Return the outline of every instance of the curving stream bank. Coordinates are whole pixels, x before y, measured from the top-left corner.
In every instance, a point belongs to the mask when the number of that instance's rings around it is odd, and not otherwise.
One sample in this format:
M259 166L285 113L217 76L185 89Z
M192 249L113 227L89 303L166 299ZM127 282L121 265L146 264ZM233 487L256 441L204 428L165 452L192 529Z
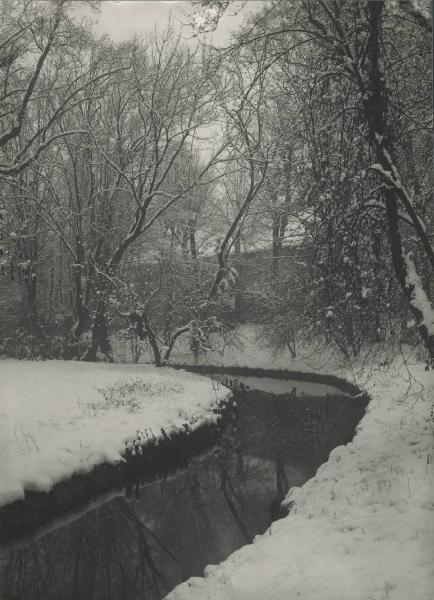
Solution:
M17 535L9 535L14 549L5 549L1 556L1 591L4 596L29 600L42 597L48 599L155 599L164 597L175 585L191 576L201 575L206 564L220 562L232 552L266 530L272 521L285 514L280 505L289 487L301 485L314 474L334 447L350 441L367 404L367 396L352 397L358 392L352 385L332 377L301 374L296 380L293 373L273 370L188 368L212 376L217 387L222 382L232 385L235 401L230 409L224 412L222 432L201 431L176 441L168 439L166 449L151 457L147 452L140 463L132 460L127 463L128 473L118 473L111 485L107 476L102 491L110 492L109 497L79 516L65 515L64 523L58 522L55 527L20 542ZM90 500L96 494L83 482ZM199 452L212 443L213 447L204 453ZM65 492L69 502L73 487Z

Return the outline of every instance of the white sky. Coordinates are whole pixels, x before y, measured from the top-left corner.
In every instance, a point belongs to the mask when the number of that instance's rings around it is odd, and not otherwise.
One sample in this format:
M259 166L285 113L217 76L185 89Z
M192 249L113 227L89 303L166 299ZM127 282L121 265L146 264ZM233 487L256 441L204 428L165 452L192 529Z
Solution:
M97 22L96 29L99 34L107 34L115 41L122 41L130 38L135 34L142 34L156 27L164 28L172 14L175 23L183 24L187 23L187 15L193 10L190 2L183 0L101 0L99 14L92 14L89 8L78 0L76 11L80 14L88 16ZM234 15L235 11L240 9L242 3L236 2L233 8L229 8L221 20L217 29L207 40L217 45L223 45L228 41L230 33L238 28L244 18L248 13L259 9L264 0L249 0L239 13ZM191 28L185 27L185 39L191 37Z

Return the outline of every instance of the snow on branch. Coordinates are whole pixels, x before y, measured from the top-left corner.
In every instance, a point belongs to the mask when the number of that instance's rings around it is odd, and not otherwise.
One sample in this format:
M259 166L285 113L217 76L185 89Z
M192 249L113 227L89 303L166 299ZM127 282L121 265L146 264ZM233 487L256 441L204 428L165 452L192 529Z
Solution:
M430 336L434 336L434 310L424 290L420 276L418 274L414 263L408 254L403 256L407 269L406 285L412 289L410 303L415 308L421 313L423 320L422 324L426 327L427 331Z
M383 178L387 186L394 190L399 200L403 205L417 232L425 250L427 256L433 269L434 269L434 250L428 237L427 232L427 228L422 218L418 215L406 188L402 183L400 176L399 171L387 149L383 147L382 152L384 159L384 164L388 166L390 170L386 169L382 164L376 163L371 165L370 169L380 174Z

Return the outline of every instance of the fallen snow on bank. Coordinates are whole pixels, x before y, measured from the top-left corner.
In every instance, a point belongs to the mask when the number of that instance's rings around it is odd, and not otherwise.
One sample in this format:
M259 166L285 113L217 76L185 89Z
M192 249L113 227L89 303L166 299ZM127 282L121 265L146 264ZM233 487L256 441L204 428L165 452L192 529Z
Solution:
M84 472L103 462L114 463L120 460L126 444L136 437L138 430L142 432L144 443L154 436L159 440L162 436L161 429L168 433L184 430L184 424L189 424L192 430L201 424L215 421L217 417L211 410L229 393L226 387L216 388L208 378L166 368L138 365L93 364L77 362L53 361L39 362L4 360L0 362L0 505L23 497L25 489L48 491L58 481L69 477L75 472Z
M333 449L327 463L320 467L315 476L300 488L291 488L286 501L291 509L288 517L274 523L265 534L256 538L254 543L243 547L218 566L207 566L204 578L191 578L167 595L170 600L334 600L431 600L434 596L434 475L433 424L429 414L434 400L434 371L425 372L422 363L404 364L402 356L386 369L373 367L343 371L337 368L338 360L324 354L315 358L317 367L323 364L323 370L357 382L371 394L372 399L352 443ZM249 354L249 345L246 354L238 353L238 364L252 365L251 356L256 363L258 353ZM285 357L286 367L302 370L305 360L298 358L293 367ZM264 350L260 359L265 362L268 356Z

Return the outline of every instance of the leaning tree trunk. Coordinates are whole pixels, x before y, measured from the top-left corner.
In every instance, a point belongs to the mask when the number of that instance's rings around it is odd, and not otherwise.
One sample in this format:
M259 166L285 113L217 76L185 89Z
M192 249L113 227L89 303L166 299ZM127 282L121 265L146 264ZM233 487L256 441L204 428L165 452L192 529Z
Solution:
M382 173L392 173L395 178L394 167L393 144L387 127L386 110L386 87L385 76L380 66L381 31L382 11L385 3L371 0L368 4L369 10L369 48L370 68L368 90L362 89L364 101L363 106L370 130L371 141L376 146L377 160ZM419 277L411 270L409 260L405 257L400 228L399 207L399 179L395 185L383 185L383 193L386 209L391 256L396 277L404 295L415 318L419 333L429 353L430 361L434 364L434 335L426 318L424 306L429 313L434 313ZM421 304L416 298L422 293L426 301ZM429 258L432 252L432 248L428 247Z
M142 312L142 316L144 327L145 332L153 352L155 365L157 367L162 367L162 362L161 353L158 344L157 338L154 330L151 323L149 316L145 310Z

